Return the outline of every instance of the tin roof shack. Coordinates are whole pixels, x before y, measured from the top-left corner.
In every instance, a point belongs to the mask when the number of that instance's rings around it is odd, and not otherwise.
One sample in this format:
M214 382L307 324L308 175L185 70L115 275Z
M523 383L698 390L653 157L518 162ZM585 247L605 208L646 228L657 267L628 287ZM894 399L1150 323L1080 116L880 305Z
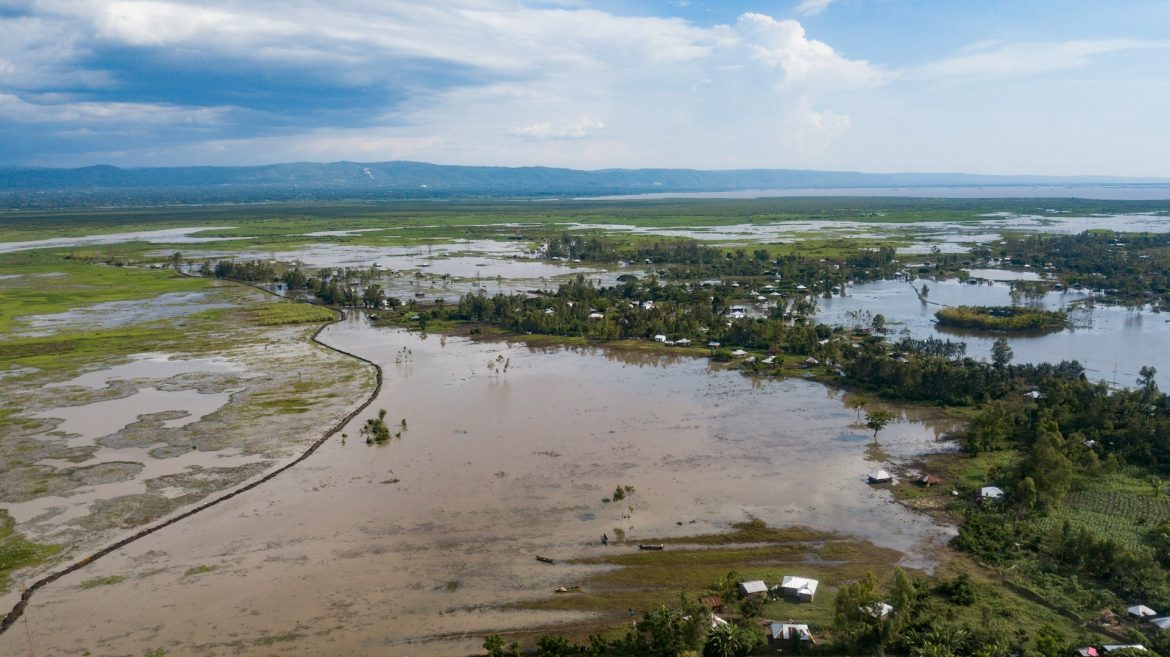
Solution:
M812 602L819 583L817 580L804 578L795 576L785 576L780 586L782 595L786 597L804 602Z
M816 642L807 624L779 623L771 623L769 637L769 644L774 647L781 648L799 649L803 647L813 647Z
M768 588L762 580L754 580L739 583L738 587L741 595L745 597L754 595L759 596L767 596Z
M1128 608L1127 611L1129 615L1138 619L1144 619L1156 617L1158 615L1156 611L1145 605L1135 605Z

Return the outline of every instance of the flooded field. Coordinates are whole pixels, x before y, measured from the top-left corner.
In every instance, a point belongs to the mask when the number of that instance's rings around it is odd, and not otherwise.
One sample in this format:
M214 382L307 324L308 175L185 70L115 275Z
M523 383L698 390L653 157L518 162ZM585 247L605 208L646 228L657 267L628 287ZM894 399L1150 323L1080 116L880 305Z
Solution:
M515 605L585 581L600 568L563 561L632 550L631 544L598 545L601 533L636 541L722 532L746 519L839 532L901 552L903 565L926 570L954 530L892 501L889 491L867 485L865 474L882 466L908 476L902 467L922 454L955 449L947 437L955 425L928 412L891 407L898 419L880 433L880 450L844 392L802 379L755 379L696 358L603 349L530 348L522 344L417 334L371 326L360 311L320 335L325 343L381 364L386 382L377 400L307 461L259 487L131 544L38 592L16 630L0 636L0 654L127 655L151 654L444 655L476 652L485 633L588 621L582 613L519 610ZM250 288L228 285L215 292L177 292L14 318L11 337L36 338L86 330L132 327L180 327L197 349L146 349L48 377L29 367L0 371L8 403L20 408L0 447L9 466L0 481L0 502L30 539L61 544L73 559L149 523L284 464L363 399L371 379L367 367L307 342L309 326L257 328L243 309L272 299ZM457 239L421 247L349 245L338 242L380 229L299 232L320 242L282 250L182 249L186 258L228 257L364 270L389 293L404 300L455 303L462 294L548 290L581 273L599 285L613 285L622 272L642 276L655 266L586 265L537 259L520 240ZM606 225L605 230L733 244L797 241L809 236L890 240L905 253L960 252L1017 231L1075 233L1091 228L1166 232L1170 225L1162 214L1074 217L1037 207L1035 215L994 213L969 222L796 221L708 227ZM1073 309L1073 328L1048 334L1009 336L1016 363L1079 359L1093 379L1130 386L1143 365L1154 365L1170 385L1169 323L1161 313L1089 305L1089 292L1067 291L1045 295L1040 306ZM963 340L973 358L988 358L995 333L940 331L933 315L943 305L1003 305L1010 302L1009 281L1041 279L1038 273L988 268L969 272L981 282L931 281L928 304L903 280L849 286L844 296L818 300L817 321L848 326L882 312L892 333ZM0 244L0 251L134 239L185 245L209 240L192 228L54 240ZM359 430L382 407L395 437L382 446L367 446ZM6 610L41 568L18 574L0 604ZM621 503L604 501L619 484L637 491ZM748 312L765 315L778 299L761 297ZM596 225L564 222L564 228L596 230Z
M207 293L197 292L183 293L170 293L157 296L148 303L144 303L140 300L109 302L80 307L61 313L25 316L18 319L22 327L12 334L23 337L44 336L63 331L73 331L98 327L109 328L188 315L206 310L230 308L231 304L209 300Z
M223 230L230 228L222 226L207 226L205 227L189 227L158 230L125 232L73 237L52 238L39 240L0 242L0 253L8 253L36 249L104 245L117 244L132 241L141 241L157 243L184 244L193 244L208 243L239 239L232 237L198 237L193 235L204 231Z
M155 351L125 354L99 353L78 360L77 369L8 368L0 379L4 413L0 423L0 456L5 464L0 481L0 507L15 520L17 530L32 541L62 545L61 560L74 559L170 513L188 507L214 493L246 482L295 456L364 399L374 380L367 366L308 341L315 325L257 326L250 311L277 299L254 289L236 285L211 285L206 291L162 294L137 300L95 304L51 315L17 317L15 330L0 339L4 346L37 328L36 334L67 340L88 329L115 329L132 340L137 330L162 331L175 327L173 342L154 342ZM15 585L42 574L46 566L19 574Z
M1054 333L1006 335L1014 353L1013 362L1037 363L1076 360L1085 366L1090 380L1133 386L1141 366L1152 365L1158 369L1160 384L1170 386L1170 351L1164 348L1170 339L1170 314L1102 305L1083 306L1090 297L1089 291L1050 292L1038 304L1045 309L1067 309L1071 311L1072 327ZM967 355L977 358L989 358L994 340L1002 335L994 332L952 329L936 326L934 314L942 306L965 305L1010 305L1010 286L1003 284L963 284L956 280L940 281L914 281L914 287L929 286L929 303L922 303L908 282L891 280L855 285L843 296L818 300L817 322L850 326L852 312L882 313L888 321L891 334L896 335L904 330L917 339L932 337L967 342Z
M582 580L590 568L536 563L534 554L563 559L631 548L597 545L600 534L621 528L629 540L727 530L730 524L756 516L770 523L805 525L859 536L904 552L906 565L929 568L933 550L952 530L892 502L888 492L865 484L865 473L882 464L866 461L867 432L836 390L800 380L765 381L710 367L706 360L596 350L530 349L522 345L412 334L390 329L374 329L357 317L326 330L321 339L383 364L386 384L373 406L309 461L259 488L131 545L38 593L26 613L28 630L0 635L0 653L116 655L164 649L177 654L234 655L268 646L283 655L447 655L475 651L485 632L573 621L573 614L501 610L500 605L545 596L553 588ZM881 433L881 445L895 463L951 446L945 439L950 422L904 414ZM369 447L359 435L360 425L380 407L399 438ZM637 491L621 504L602 502L616 485L631 485Z

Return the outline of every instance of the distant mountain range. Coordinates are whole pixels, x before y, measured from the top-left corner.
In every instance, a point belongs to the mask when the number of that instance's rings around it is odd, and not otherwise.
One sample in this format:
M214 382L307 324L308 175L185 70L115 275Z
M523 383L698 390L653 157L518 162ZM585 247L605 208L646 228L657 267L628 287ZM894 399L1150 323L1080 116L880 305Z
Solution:
M68 169L40 168L0 168L0 191L6 198L37 196L128 198L137 196L194 200L403 197L420 198L443 196L584 196L673 192L698 192L785 189L1071 185L1169 184L1170 178L1070 177L908 173L885 174L779 169L707 170L677 169L609 169L589 171L562 168L461 166L398 161L374 163L294 163L240 167L119 168L107 165Z

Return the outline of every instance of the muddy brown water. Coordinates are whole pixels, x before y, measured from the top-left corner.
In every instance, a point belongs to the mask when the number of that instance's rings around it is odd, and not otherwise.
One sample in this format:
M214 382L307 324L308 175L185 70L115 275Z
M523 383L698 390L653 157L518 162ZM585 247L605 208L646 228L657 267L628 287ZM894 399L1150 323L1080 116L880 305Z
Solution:
M132 544L38 592L16 627L0 637L0 654L125 655L163 648L172 654L391 655L465 654L476 651L485 633L575 620L576 614L501 610L500 604L550 595L551 589L583 580L590 567L538 563L535 554L559 560L630 549L596 544L601 534L622 527L631 540L722 531L749 517L840 531L903 551L907 565L930 566L931 552L951 531L892 502L888 492L865 485L864 474L882 465L864 460L868 435L838 391L803 380L763 381L709 366L706 360L595 350L533 349L517 344L428 336L375 328L355 317L325 330L320 339L384 365L386 385L374 405L314 456L271 482ZM947 423L903 415L881 433L882 446L895 462L944 448ZM393 432L407 428L385 446L368 446L357 434L376 408L385 408ZM602 502L619 483L637 491L621 504Z

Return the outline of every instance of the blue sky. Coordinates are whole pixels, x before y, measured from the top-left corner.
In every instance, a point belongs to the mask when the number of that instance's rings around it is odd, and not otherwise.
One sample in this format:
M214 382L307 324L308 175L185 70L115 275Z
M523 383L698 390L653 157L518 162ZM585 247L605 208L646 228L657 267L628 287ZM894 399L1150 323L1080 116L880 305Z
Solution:
M769 168L1170 177L1170 1L1131 1L747 0L0 0L0 165L82 165L157 166L351 160L414 160L456 164L561 166L590 169L616 167Z

